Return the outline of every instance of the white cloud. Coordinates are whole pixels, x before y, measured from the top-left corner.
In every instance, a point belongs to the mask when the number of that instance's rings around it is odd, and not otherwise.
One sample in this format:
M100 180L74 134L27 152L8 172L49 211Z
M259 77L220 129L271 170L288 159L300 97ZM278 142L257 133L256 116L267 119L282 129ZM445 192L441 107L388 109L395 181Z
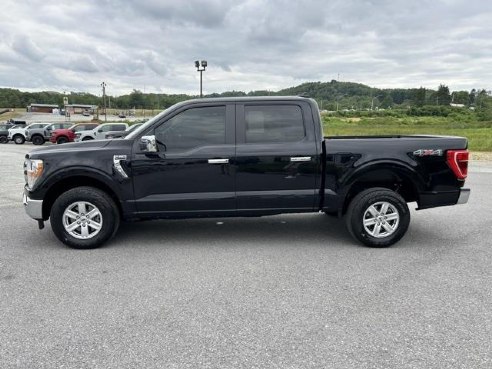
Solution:
M235 1L207 0L172 1L168 0L134 1L90 0L75 4L36 0L24 2L8 0L3 3L3 20L0 26L0 86L35 89L88 91L98 94L101 81L107 82L109 94L129 93L133 88L153 92L180 93L198 93L198 75L192 62L197 59L208 59L209 66L204 74L204 89L206 93L230 90L279 89L307 81L336 79L339 73L341 80L360 82L379 87L434 87L443 82L453 89L490 88L492 84L492 40L489 36L492 32L492 3L478 0L405 1L399 0L336 0L328 2L320 0L289 1L285 0L253 0Z

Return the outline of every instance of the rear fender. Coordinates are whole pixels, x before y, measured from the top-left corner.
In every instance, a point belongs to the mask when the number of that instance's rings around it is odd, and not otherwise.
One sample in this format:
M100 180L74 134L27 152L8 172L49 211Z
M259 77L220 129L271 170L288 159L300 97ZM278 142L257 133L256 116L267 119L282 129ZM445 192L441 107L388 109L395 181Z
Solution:
M358 167L344 178L342 178L339 185L342 190L339 194L339 198L342 204L339 204L341 208L345 202L347 197L359 183L372 183L376 186L386 187L385 183L391 188L392 183L395 179L399 182L410 184L411 188L415 195L418 202L419 200L418 195L426 188L426 180L421 176L417 170L407 163L402 161L394 161L380 160L364 164Z

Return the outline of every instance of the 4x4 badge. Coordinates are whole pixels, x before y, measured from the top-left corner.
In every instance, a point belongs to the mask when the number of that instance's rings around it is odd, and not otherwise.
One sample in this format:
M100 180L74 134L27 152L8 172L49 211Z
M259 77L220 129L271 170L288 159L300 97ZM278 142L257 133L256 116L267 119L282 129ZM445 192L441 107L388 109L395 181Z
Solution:
M443 150L439 149L421 149L414 151L413 154L415 156L423 157L424 156L442 156L443 154Z

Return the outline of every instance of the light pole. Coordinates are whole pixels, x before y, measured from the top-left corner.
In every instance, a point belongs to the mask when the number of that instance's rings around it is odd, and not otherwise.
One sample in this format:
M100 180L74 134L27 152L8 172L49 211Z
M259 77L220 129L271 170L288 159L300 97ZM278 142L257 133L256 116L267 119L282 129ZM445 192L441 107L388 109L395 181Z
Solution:
M106 105L106 95L105 91L107 84L104 82L102 82L101 85L103 93L103 104L104 110L105 122L107 122Z
M202 74L205 70L207 66L207 61L205 60L200 60L202 61L196 60L195 63L195 67L196 67L198 72L200 72L200 98L204 97L203 96L202 91Z
M373 110L374 106L374 99L378 99L384 96L380 95L379 95L374 97L373 97L371 101L371 111ZM378 101L379 103L379 100Z

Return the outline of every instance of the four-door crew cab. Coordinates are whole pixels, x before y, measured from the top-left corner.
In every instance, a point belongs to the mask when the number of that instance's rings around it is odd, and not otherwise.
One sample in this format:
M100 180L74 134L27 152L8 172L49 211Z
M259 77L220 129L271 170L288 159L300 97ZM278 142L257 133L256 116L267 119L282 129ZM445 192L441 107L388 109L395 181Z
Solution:
M63 123L53 123L45 125L40 128L36 128L33 126L29 126L26 130L26 140L31 142L35 145L41 145L50 140L52 130L69 128L74 124L67 122Z
M104 123L90 130L81 131L77 132L74 141L76 142L92 140L96 139L97 140L104 139L106 132L113 131L124 131L128 128L128 124L124 123Z
M259 98L228 98L192 100L174 105L143 125L123 139L94 141L37 149L26 156L25 167L26 184L24 198L27 213L38 221L41 229L45 220L50 219L53 231L62 242L74 248L89 248L101 245L116 233L120 220L139 220L161 218L217 217L232 216L259 216L286 213L321 212L345 216L347 228L356 239L369 246L384 247L397 242L406 232L411 217L406 203L416 201L420 209L468 202L469 190L463 188L467 172L467 139L459 137L417 136L364 137L338 137L324 138L318 108L314 100L300 97L263 97Z
M54 129L51 133L50 142L58 144L62 144L75 141L74 140L77 132L88 130L92 130L98 126L98 123L81 123L70 126L69 128Z
M23 127L24 126L14 126L10 129L9 130L9 140L13 141L17 144L24 144L27 138L27 132L30 130L41 130L41 131L51 123L32 123L28 125Z

